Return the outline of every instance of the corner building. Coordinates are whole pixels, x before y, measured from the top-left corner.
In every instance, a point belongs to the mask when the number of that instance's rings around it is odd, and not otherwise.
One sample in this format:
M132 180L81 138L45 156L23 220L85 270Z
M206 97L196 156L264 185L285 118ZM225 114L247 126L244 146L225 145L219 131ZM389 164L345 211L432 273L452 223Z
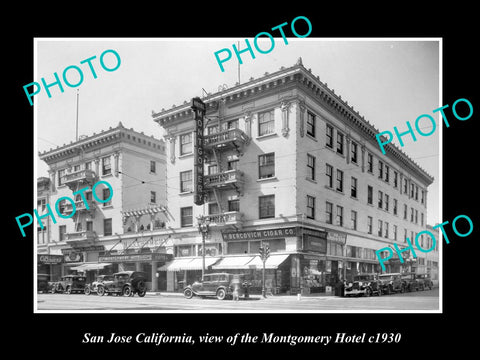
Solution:
M49 176L37 179L37 210L44 228L37 223L37 273L49 275L49 281L56 281L63 275L78 273L85 274L89 283L99 274L110 274L118 271L129 270L143 271L147 273L147 288L155 290L166 284L166 280L156 274L157 268L170 258L164 245L166 236L165 145L163 141L125 127L120 122L117 127L89 136L83 136L78 140L38 154L49 166ZM73 194L82 188L89 188L83 192L86 199L87 207L79 194ZM105 181L112 187L113 195L106 184L94 185L100 181ZM47 203L52 211L49 215ZM58 215L56 208L64 217Z
M194 144L194 121L190 102L153 114L153 120L165 129L167 146L167 200L172 232L170 243L174 260L158 269L168 273L168 289L175 290L201 276L202 236L198 229L198 216L204 216L209 225L205 252L207 272L227 271L249 274L258 291L261 285L262 262L257 254L261 244L268 244L272 253L266 262L266 286L272 293L312 293L329 291L339 277L350 279L356 274L382 271L374 251L395 244L402 248L406 246L406 238L415 239L415 235L426 228L426 211L427 189L434 179L394 145L389 144L386 156L381 153L375 138L378 131L307 69L300 60L295 65L264 76L205 97L206 110L204 136L205 166L204 170L205 204L197 207L193 202ZM386 264L388 272L406 271L431 272L427 264L439 263L437 250L426 255L437 258L426 263L424 253L416 250L417 260L406 250L403 265L395 255ZM428 250L431 239L421 235L420 246Z

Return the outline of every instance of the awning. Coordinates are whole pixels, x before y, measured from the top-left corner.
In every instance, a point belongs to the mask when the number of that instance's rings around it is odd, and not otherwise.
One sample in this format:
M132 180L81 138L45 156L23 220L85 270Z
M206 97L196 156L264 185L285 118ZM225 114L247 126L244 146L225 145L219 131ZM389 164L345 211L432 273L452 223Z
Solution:
M194 270L202 270L202 258L200 257L198 258L178 258L158 268L158 271L173 271ZM218 257L205 257L205 267L207 268L212 265L216 263L220 258Z
M289 256L291 254L276 254L274 255L270 255L267 259L265 263L265 268L268 269L277 269L279 265L285 261ZM263 268L263 263L260 257L261 256L255 256L255 258L249 263L248 264L248 268L252 268L261 269Z
M254 258L254 256L233 256L231 257L227 257L223 258L220 262L212 267L212 269L247 269L249 268L249 264Z
M96 270L103 269L107 266L113 265L110 263L86 263L79 266L73 267L72 266L71 270L82 271Z

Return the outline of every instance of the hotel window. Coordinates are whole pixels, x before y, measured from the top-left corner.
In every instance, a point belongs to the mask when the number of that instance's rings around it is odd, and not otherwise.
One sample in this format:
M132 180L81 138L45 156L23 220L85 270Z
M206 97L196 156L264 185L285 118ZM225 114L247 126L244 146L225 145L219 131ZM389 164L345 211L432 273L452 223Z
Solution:
M341 133L337 131L337 147L336 151L338 154L343 155L344 141L344 135Z
M308 172L307 177L312 180L315 180L315 157L309 154L307 154L307 170Z
M155 204L156 202L156 193L155 191L151 191L150 194L150 203L151 203Z
M378 236L380 236L380 238L383 234L383 222L382 220L378 220Z
M312 113L308 111L307 114L306 130L307 134L313 137L315 137L316 124L315 123L315 115Z
M314 219L315 219L315 197L314 197L307 195L307 218Z
M357 230L357 212L352 210L351 213L351 227L353 230Z
M92 168L92 162L90 161L88 162L86 162L84 166L85 169L87 170L91 170Z
M105 188L103 189L102 190L103 200L105 201L111 197L110 189L109 188ZM111 198L109 201L105 202L103 202L103 207L109 206L113 204L111 204Z
M58 171L58 186L62 185L63 183L64 178L62 177L64 177L66 173L66 169L62 169Z
M192 170L187 170L189 171L180 172L180 192L188 192L192 191Z
M389 209L389 195L385 194L385 211L387 211L388 213Z
M342 192L343 192L343 171L337 169L337 175L336 180L337 178L336 186L336 190Z
M267 196L260 196L259 199L259 217L260 219L267 218L271 218L275 217L275 195L269 195Z
M333 128L331 125L327 124L326 127L326 146L332 148L333 148Z
M388 165L385 165L385 180L388 184L389 182L389 174L390 170Z
M421 225L423 228L424 224L424 213L421 213Z
M259 179L270 178L275 176L275 162L274 153L268 153L270 154L259 155L258 159L259 167Z
M393 214L396 215L397 215L397 209L398 203L397 199L393 199Z
M370 216L368 216L367 219L367 230L368 234L372 234L373 220L374 219Z
M404 189L403 193L408 195L408 184L407 179L404 179Z
M415 208L411 207L411 215L410 220L413 224L414 220L414 209Z
M419 201L418 200L418 186L415 186L415 200Z
M414 196L414 186L416 186L412 183L411 182L410 191L411 189L410 194L410 198L413 198Z
M383 193L382 191L378 191L378 206L381 210L383 207Z
M408 212L407 204L404 204L404 220L407 220L407 210Z
M187 133L187 134L180 135L180 155L183 155L192 153L192 135L191 133Z
M76 165L73 167L73 171L75 172L80 171L80 165Z
M213 215L218 214L220 213L218 203L214 202L216 203L209 203L208 206L208 211L209 215Z
M270 134L275 132L275 127L274 110L264 112L258 114L258 121L259 127L258 132L259 136Z
M383 179L383 162L379 160L378 165L379 170L379 174L378 178Z
M104 232L104 236L108 236L112 235L112 219L110 218L108 219L104 219L103 224Z
M357 163L357 161L358 147L356 143L352 141L351 146L351 160L353 163Z
M227 170L237 170L238 166L238 164L239 160L232 160L227 162Z
M102 175L107 175L111 174L111 157L110 156L102 158Z
M231 212L238 212L240 211L239 206L240 203L238 199L234 199L236 200L229 200L228 203L228 211Z
M394 240L397 240L397 225L393 225L393 232Z
M333 188L333 167L331 165L327 164L326 163L326 167L327 185L328 187Z
M90 232L93 231L93 221L86 221L86 230Z
M154 161L150 161L150 172L152 173L156 173L156 162Z
M406 243L407 236L407 232L408 232L406 228L404 230L404 243Z
M418 224L418 210L415 210L415 223Z
M66 238L66 225L60 225L59 228L59 241L64 241Z
M82 224L83 223L79 222L75 224L77 225L76 226L75 231L77 232L81 232L82 230Z
M383 237L388 238L389 236L389 223L387 222L385 222L385 236Z
M343 207L338 205L337 204L336 211L336 225L341 226L343 226Z
M421 192L421 204L424 204L425 198L425 192L423 189Z
M184 208L180 208L181 222L181 227L189 227L193 225L193 207L182 207Z
M394 188L397 188L398 186L398 174L395 170L394 172L394 178L393 182Z
M368 163L367 170L368 172L373 173L373 155L369 153L367 155L367 165Z
M351 197L356 198L357 198L357 179L355 177L351 177Z
M227 123L227 129L238 129L239 125L239 120L237 119L229 121Z
M331 224L333 223L333 204L329 202L326 202L326 223Z
M367 203L369 204L373 204L373 188L372 186L368 186L367 189Z

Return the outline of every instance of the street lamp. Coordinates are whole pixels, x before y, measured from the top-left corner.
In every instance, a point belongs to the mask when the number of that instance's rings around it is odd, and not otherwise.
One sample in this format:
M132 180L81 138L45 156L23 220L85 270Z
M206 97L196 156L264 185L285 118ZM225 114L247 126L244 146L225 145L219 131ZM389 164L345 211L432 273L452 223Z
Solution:
M202 235L202 280L203 282L205 271L205 239L209 232L209 226L210 220L209 218L202 215L197 218L198 222L198 229L199 231Z

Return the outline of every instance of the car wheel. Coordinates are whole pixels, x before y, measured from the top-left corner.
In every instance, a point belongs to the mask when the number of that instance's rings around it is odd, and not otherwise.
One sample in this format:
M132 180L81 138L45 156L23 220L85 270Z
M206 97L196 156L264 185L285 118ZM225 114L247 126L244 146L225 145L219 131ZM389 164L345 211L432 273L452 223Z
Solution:
M191 289L187 288L184 291L184 297L188 299L191 299L193 296L193 291Z
M139 297L144 297L146 294L146 289L142 290L139 290L137 293Z
M369 288L367 288L364 294L366 297L370 297L372 294L372 290Z
M131 287L127 285L123 289L123 295L128 297L131 296L132 296L132 291Z
M404 285L402 285L400 289L401 294L402 293L405 293L406 290Z
M98 286L97 289L97 294L100 296L104 296L105 294L105 288L102 286Z
M71 287L69 286L67 286L65 292L67 294L71 294Z
M84 290L85 295L90 295L91 293L90 287L86 287Z
M226 292L225 289L221 288L222 289L218 289L216 295L217 299L222 300L224 300L226 296Z
M53 286L50 292L53 294L57 293L56 292L56 288L54 287Z

